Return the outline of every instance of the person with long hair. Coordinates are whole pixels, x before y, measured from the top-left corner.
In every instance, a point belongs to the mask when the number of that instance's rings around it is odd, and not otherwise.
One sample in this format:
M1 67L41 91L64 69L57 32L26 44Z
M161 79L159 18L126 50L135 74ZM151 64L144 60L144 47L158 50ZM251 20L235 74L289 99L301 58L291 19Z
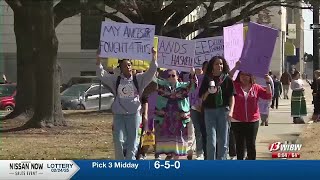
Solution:
M304 84L302 79L300 79L300 73L299 71L295 71L292 76L291 89L292 89L291 106L291 115L293 118L293 123L298 124L303 124L305 123L303 117L306 116L307 116L307 112L306 103L304 92Z
M202 109L202 102L201 98L198 98L198 93L201 86L202 81L207 69L208 61L205 61L202 66L202 69L196 69L196 73L199 83L199 85L197 89L191 94L196 96L194 99L194 101L190 101L191 107L191 118L194 128L196 144L196 160L199 160L206 159L206 154L207 156L206 149L206 132Z
M229 124L230 118L233 112L234 100L234 91L232 79L229 76L229 67L226 61L223 57L219 56L215 56L209 61L206 72L199 90L199 97L202 98L203 103L202 104L204 112L204 117L206 129L207 137L207 160L225 160L227 157L228 146L229 132Z
M152 80L157 70L156 52L153 48L153 59L150 64L150 68L145 73L134 75L133 74L131 66L131 61L126 59L119 62L121 74L120 75L110 74L103 69L99 55L100 53L98 49L96 63L97 67L96 74L104 84L110 88L115 96L115 99L112 105L113 119L113 139L115 150L115 159L120 160L126 159L129 160L135 160L139 142L139 127L142 120L141 115L141 103L140 98L142 95L143 91ZM123 153L124 148L123 146L125 143L126 154Z
M231 123L232 130L235 136L236 144L237 160L244 160L245 156L245 152L247 149L247 160L256 160L256 139L258 131L259 125L260 116L258 102L259 98L267 100L271 100L272 96L272 92L270 78L268 74L265 75L265 80L267 85L266 89L255 83L254 78L251 74L243 72L239 72L237 78L234 82L235 92L236 90L235 103ZM237 63L236 69L239 67L240 63Z
M188 93L192 91L197 87L197 78L194 71L193 67L190 73L191 77L189 82L179 82L178 79L179 77L176 70L167 70L167 77L165 80L157 79L156 80L158 84L158 93L156 105L155 116L155 122L156 154L167 154L166 160L175 159L179 159L180 156L184 156L188 155L188 124L190 121L190 107Z

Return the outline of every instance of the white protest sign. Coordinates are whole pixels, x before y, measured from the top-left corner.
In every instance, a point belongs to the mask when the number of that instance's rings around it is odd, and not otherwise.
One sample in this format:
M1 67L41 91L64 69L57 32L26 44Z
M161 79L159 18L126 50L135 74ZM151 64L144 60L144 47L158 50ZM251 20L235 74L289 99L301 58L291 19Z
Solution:
M142 24L122 23L106 21L102 22L100 40L100 47L101 51L100 53L100 57L109 57L123 59L133 59L148 60L152 60L152 51L154 40L155 26Z
M203 63L206 61L209 61L212 57L217 56L224 56L224 41L223 36L216 36L218 37L213 37L198 39L194 40L195 42L195 50L194 67L197 68L201 68Z
M187 40L168 37L158 36L158 63L159 67L163 68L172 69L176 70L181 71L189 72L190 70L193 66L194 65L195 45L194 41L189 41Z

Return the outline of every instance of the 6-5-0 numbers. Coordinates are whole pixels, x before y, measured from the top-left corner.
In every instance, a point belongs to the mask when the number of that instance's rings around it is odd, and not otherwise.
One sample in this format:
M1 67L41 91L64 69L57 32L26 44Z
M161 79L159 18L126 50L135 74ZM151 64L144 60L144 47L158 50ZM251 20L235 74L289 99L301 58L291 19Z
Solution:
M175 161L172 165L170 162L172 161L164 161L164 163L162 163L159 161L155 161L154 166L155 169L159 169L163 167L163 168L168 169L170 169L172 167L176 169L179 169L180 167L180 163L179 161Z

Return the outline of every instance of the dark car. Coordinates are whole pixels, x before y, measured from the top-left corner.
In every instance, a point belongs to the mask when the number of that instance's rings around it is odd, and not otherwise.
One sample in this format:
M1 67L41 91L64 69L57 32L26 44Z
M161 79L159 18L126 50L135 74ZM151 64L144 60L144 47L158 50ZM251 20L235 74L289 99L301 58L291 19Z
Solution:
M0 109L3 110L9 111L13 111L15 107L16 86L16 84L1 84L0 87Z
M94 110L99 108L99 100L100 88L99 84L95 83L89 83L85 84L78 84L72 85L72 86L61 93L61 99L62 109L67 110ZM111 107L111 106L114 100L114 96L108 89L103 86L101 86L101 109L107 110L112 108Z

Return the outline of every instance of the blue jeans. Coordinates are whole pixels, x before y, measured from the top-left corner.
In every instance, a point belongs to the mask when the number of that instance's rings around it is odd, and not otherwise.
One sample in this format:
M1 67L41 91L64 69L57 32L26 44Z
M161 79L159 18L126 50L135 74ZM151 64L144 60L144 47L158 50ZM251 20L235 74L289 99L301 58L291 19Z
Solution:
M229 124L228 114L229 112L226 107L222 107L224 108L209 109L205 109L204 112L206 128L207 136L207 160L214 160L216 159L221 160L225 160L227 157L229 133L229 129L230 123Z
M116 114L114 115L113 124L113 139L115 150L115 159L118 160L125 160L123 159L131 160L135 160L136 153L138 149L139 142L138 141L138 132L140 124L142 119L140 114L139 112L135 114ZM125 144L126 153L125 157L123 153L124 145Z
M193 123L195 131L196 145L196 155L200 155L205 153L206 155L206 152L204 148L206 148L206 139L204 120L202 115L201 112L199 112L195 110L191 109L191 119Z

